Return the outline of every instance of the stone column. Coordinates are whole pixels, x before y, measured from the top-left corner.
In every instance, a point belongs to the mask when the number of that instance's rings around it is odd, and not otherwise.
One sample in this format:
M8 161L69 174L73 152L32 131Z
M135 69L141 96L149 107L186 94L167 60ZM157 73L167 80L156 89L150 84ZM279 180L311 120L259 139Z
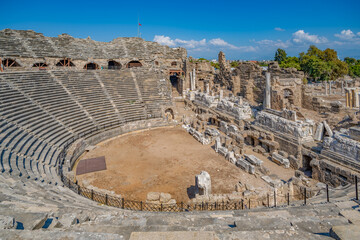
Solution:
M207 82L205 83L206 87L206 93L209 94L210 92L210 88L209 84L210 86L209 82Z
M344 81L342 81L341 84L341 93L344 94Z
M219 97L220 102L223 98L223 90L220 90Z
M332 91L332 83L333 82L329 81L329 95L331 95Z
M270 94L271 86L270 77L270 73L268 72L265 73L266 79L266 86L265 90L264 105L265 108L271 108L271 98Z
M194 67L193 72L193 77L194 89L196 89L196 72Z
M328 85L326 81L325 84L325 95L328 95Z

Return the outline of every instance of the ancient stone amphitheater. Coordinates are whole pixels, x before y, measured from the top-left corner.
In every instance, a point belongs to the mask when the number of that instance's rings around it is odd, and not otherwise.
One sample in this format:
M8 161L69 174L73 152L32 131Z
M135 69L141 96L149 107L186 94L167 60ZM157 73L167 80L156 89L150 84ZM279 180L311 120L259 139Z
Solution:
M195 208L178 204L175 212L147 211L141 207L127 207L121 202L111 202L111 197L106 194L106 200L96 200L72 181L71 171L76 161L87 147L127 132L175 124L171 119L176 111L175 102L178 97L174 97L168 74L191 72L185 49L178 48L174 49L138 38L118 38L108 43L94 41L90 39L77 39L65 34L53 38L31 31L5 30L0 31L0 55L4 72L0 72L0 158L1 162L0 187L0 239L265 239L328 239L333 236L343 239L351 239L356 232L357 211L358 203L352 201L355 196L354 185L346 185L330 189L331 201L327 203L325 190L308 200L305 205L301 198L289 205L284 202L275 206L262 206L252 209L239 205L229 208L219 205L212 209L203 206ZM179 83L184 90L188 76Z

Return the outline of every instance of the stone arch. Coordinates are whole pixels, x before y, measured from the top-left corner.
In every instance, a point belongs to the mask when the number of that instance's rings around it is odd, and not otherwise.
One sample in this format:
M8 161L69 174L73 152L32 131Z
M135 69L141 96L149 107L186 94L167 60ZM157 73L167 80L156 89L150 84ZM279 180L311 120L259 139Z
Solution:
M89 70L95 70L99 69L99 65L98 64L93 62L90 62L84 65L84 69Z
M129 62L128 62L126 66L128 68L138 67L142 67L143 66L140 61L134 60Z
M165 111L165 117L169 120L173 120L174 118L174 113L173 109L169 108L168 107Z
M122 67L122 65L118 62L114 60L109 60L108 63L108 69L120 70Z
M14 59L9 58L2 60L2 63L5 68L16 67L21 67L20 64Z
M55 65L58 67L73 67L76 65L70 60L72 59L66 58L65 58L61 60Z
M48 67L48 65L44 62L36 62L38 63L34 63L32 67L41 68Z

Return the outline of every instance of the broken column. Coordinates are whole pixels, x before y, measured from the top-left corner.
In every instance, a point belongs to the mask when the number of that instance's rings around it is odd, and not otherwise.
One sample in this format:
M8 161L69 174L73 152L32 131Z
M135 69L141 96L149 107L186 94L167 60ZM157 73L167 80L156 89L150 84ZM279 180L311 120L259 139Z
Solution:
M266 86L265 90L264 105L265 108L271 108L271 104L270 91L271 87L270 78L270 73L268 72L265 73L266 77Z
M323 123L319 123L316 130L314 138L317 141L321 141L323 138L324 131L324 127Z
M218 152L219 151L219 147L220 149L222 145L221 142L220 137L217 137L215 140L215 151Z
M193 81L194 91L196 88L196 72L194 68L193 70Z
M207 195L211 194L211 179L209 173L208 173L205 171L201 171L201 173L200 174L195 176L195 188L196 194L203 195L207 196Z

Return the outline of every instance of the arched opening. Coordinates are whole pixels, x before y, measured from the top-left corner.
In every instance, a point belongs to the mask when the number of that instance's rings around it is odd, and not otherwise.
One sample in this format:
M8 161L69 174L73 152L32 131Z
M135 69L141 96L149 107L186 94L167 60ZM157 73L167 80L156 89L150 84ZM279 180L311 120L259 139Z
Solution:
M94 70L99 69L99 65L95 63L94 63L90 62L92 63L87 63L84 67L84 69L89 70Z
M286 98L290 104L293 104L294 102L294 98L293 91L290 89L287 88L283 90L283 95L285 100Z
M8 68L13 67L20 67L20 64L13 59L4 59L2 62L3 66Z
M111 61L108 61L108 69L120 70L122 66L119 62L113 60L109 60Z
M154 62L157 67L159 64L159 63L160 62L156 61Z
M173 96L179 96L177 95L181 94L181 71L170 71L169 74L169 78L172 86L173 92Z
M177 62L175 61L171 63L172 68L173 67L177 66Z
M127 68L140 67L142 67L142 64L138 61L131 61L127 64Z
M75 66L70 59L66 58L61 60L55 65L58 67L71 67Z
M174 118L174 113L172 109L170 108L169 108L165 110L165 116L167 120L173 120Z
M310 164L310 163L312 159L310 156L304 155L303 156L303 165L302 170L304 171L305 175L309 176L307 177L312 177L312 168Z
M40 62L38 63L34 63L32 67L44 68L49 66L45 63Z

